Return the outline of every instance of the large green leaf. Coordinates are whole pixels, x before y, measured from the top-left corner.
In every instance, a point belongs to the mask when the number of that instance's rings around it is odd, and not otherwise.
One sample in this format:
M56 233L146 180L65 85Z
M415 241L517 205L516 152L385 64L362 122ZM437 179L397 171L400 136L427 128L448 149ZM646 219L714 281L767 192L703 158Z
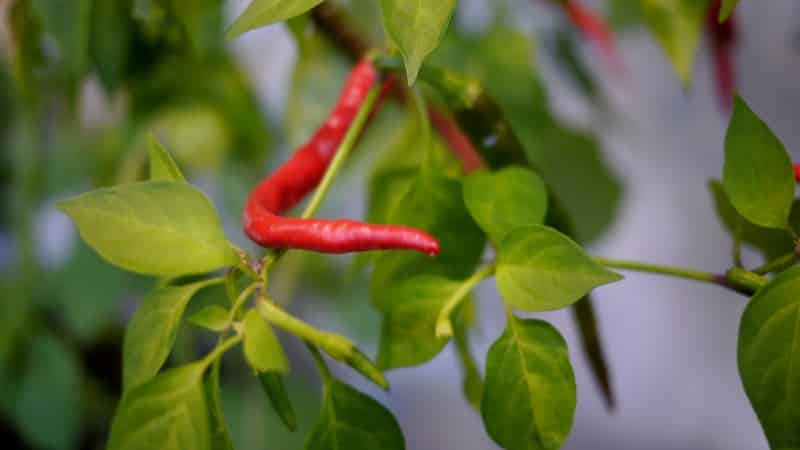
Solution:
M783 145L764 122L757 116L741 98L737 97L735 101L734 110L725 140L725 160L723 174L723 185L731 203L744 218L756 225L768 228L787 228L796 187L791 160Z
M123 391L127 392L153 377L159 370L167 359L174 343L183 313L192 297L201 289L216 282L213 279L180 286L167 286L159 288L147 297L132 318L125 335L123 346Z
M543 311L563 308L577 301L598 286L619 281L621 276L602 267L590 259L576 243L553 229L544 226L534 225L519 228L510 233L499 246L498 253L497 284L505 302L511 306L528 311Z
M747 307L741 321L738 344L738 362L740 374L747 394L767 436L771 449L800 449L800 267L795 267L779 275L766 286L757 292Z
M722 7L720 10L719 18L720 22L726 21L732 14L739 2L739 0L722 0Z
M305 446L305 450L401 450L405 448L404 438L396 420L388 410L375 400L337 380L332 379L325 383L322 416L314 428Z
M641 0L645 21L670 60L679 79L684 85L689 85L691 82L694 63L707 11L709 0Z
M511 231L519 226L542 224L547 210L547 189L541 177L531 170L520 167L510 167L494 173L477 172L469 176L464 183L464 199L468 209L475 220L495 243L499 243Z
M251 309L246 313L244 321L244 351L246 359L252 368L258 373L270 372L285 373L289 371L288 362L284 354L283 349L273 330L255 309Z
M110 263L131 271L150 275L173 276L207 272L238 263L238 257L225 238L218 216L207 197L188 184L162 181L155 181L123 185L93 191L60 202L57 207L70 216L76 223L82 238Z
M28 360L15 396L14 412L18 428L29 444L41 449L63 450L77 448L81 419L81 378L80 363L75 352L50 334L42 334L34 339L28 354Z
M324 0L252 0L249 6L242 14L230 27L226 34L226 39L232 39L248 31L274 23L286 20L302 14L306 12Z
M206 369L206 362L198 362L192 364L169 370L127 393L119 406L111 427L108 450L139 450L148 449L171 450L211 450L211 438L209 415L203 382L203 374Z
M381 4L384 27L393 42L399 49L405 61L408 83L413 84L425 58L437 48L446 31L456 6L456 0L421 1L417 0L381 0Z
M75 0L68 2L61 0L32 0L32 6L41 19L45 30L51 34L55 39L61 52L62 61L71 76L76 77L82 76L87 67L89 52L89 38L92 0Z
M507 450L556 450L561 448L572 426L576 404L576 386L566 343L558 331L546 322L538 320L524 320L511 316L504 334L492 345L487 356L485 389L481 407L482 417L487 430L492 439Z

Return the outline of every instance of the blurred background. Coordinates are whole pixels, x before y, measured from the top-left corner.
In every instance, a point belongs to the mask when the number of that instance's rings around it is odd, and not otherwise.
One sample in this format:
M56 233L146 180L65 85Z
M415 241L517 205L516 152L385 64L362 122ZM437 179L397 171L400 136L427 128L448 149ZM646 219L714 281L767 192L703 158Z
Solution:
M300 21L263 28L226 43L222 38L225 24L246 7L246 0L192 0L161 9L158 2L137 0L78 1L49 10L36 1L0 0L0 196L0 293L0 441L5 449L101 449L120 389L120 353L124 324L154 281L120 271L106 264L81 242L71 222L52 207L56 200L97 187L140 179L146 171L146 133L156 132L194 183L211 196L224 219L228 236L237 244L254 251L239 229L240 212L250 188L311 134L333 103L349 61L313 24ZM525 102L533 89L565 130L581 130L542 142L539 157L579 218L579 234L594 255L722 271L731 264L731 241L717 217L707 182L721 176L724 135L728 117L716 98L707 38L700 44L692 87L682 88L665 56L642 23L637 0L586 1L611 17L626 70L614 72L571 28L558 9L544 1L462 0L444 48L432 58L447 63L466 39L491 44L493 33L513 33L530 59L511 63L534 68L522 86L511 73L503 96ZM736 336L746 299L709 285L629 273L623 282L598 289L595 303L618 404L609 414L582 353L569 311L544 314L567 337L578 383L578 409L567 449L767 449L767 443L741 387L736 366ZM743 1L737 12L741 30L735 56L739 92L780 137L795 158L800 158L797 106L800 102L800 4L794 0ZM433 361L421 367L390 372L391 393L381 393L348 370L334 366L335 373L388 405L401 423L409 449L496 449L461 393L461 375L456 353L449 347ZM352 269L352 258L296 254L283 260L272 295L312 324L350 336L374 356L381 319L368 302L368 272ZM319 415L319 379L302 345L283 335L293 368L288 387L299 416L299 432L285 432L239 355L226 358L223 379L225 412L239 449L298 449ZM373 126L324 208L323 217L363 217L372 166L393 138L401 107L389 105ZM492 283L484 283L478 291L480 319L470 344L480 363L505 324L499 297ZM352 28L382 43L376 1L330 1L352 15ZM172 363L194 360L211 346L214 336L187 325L181 330ZM191 304L193 310L225 294L210 288ZM487 57L465 55L463 71L486 66ZM761 257L752 249L745 256L753 264ZM502 84L506 71L487 75Z

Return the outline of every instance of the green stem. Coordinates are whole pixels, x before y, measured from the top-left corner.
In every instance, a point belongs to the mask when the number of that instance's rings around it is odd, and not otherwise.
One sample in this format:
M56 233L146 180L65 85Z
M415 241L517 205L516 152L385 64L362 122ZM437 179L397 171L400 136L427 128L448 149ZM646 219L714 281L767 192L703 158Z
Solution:
M754 269L750 272L761 275L780 272L800 261L800 254L796 252L789 253L778 258Z
M254 282L242 291L236 299L229 313L228 322L232 323L236 316L239 310L249 298L250 298L254 291L264 286L263 282Z
M477 272L471 277L463 282L463 283L452 295L445 304L438 317L435 328L437 337L441 339L448 339L453 336L453 328L451 316L456 309L460 306L467 296L477 284L494 274L496 269L496 264L492 264Z
M330 371L328 366L318 348L309 342L305 340L305 344L310 353L315 364L316 365L324 383L327 385L331 381L333 377Z
M430 119L428 114L425 100L418 88L411 89L413 103L420 131L419 134L424 150L423 170L428 170L432 168L433 157L432 153L431 136L431 130Z
M707 282L716 283L718 275L712 273L683 268L636 262L614 260L602 258L592 258L599 264L607 267L640 272L644 272L702 281Z
M212 352L207 355L204 359L205 364L209 365L215 361L231 348L238 344L243 340L243 336L239 334L219 343Z

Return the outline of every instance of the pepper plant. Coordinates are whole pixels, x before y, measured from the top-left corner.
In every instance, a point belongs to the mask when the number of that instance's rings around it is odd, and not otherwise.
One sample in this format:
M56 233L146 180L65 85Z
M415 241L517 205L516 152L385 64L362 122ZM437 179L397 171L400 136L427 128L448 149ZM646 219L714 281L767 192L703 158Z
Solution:
M390 388L384 372L428 363L452 341L463 370L463 391L494 443L507 450L561 449L570 432L577 403L571 351L555 326L526 314L569 308L575 313L585 352L609 408L615 402L592 305L591 292L611 283L625 283L620 272L645 272L712 284L749 299L740 325L737 357L742 383L772 449L800 448L800 351L800 269L799 212L796 197L796 169L781 142L741 97L734 97L720 179L708 183L719 216L732 238L732 263L713 272L599 257L584 250L612 221L621 188L602 159L594 135L567 126L553 113L532 63L528 36L504 25L513 2L497 6L495 23L476 36L450 24L457 1L422 2L382 0L379 6L355 1L347 7L319 0L254 0L225 33L230 40L256 28L287 20L300 52L296 90L329 40L357 63L333 113L305 127L319 128L277 171L258 186L259 167L245 162L250 193L243 220L237 210L236 226L266 251L228 237L222 224L226 220L206 194L183 173L180 155L154 135L138 130L139 142L120 170L119 182L58 201L57 207L74 221L83 241L108 264L155 281L127 324L122 349L122 387L106 443L109 450L235 448L222 403L224 355L239 351L280 419L292 431L299 423L287 385L293 375L280 333L303 344L315 363L323 387L321 414L305 438L305 449L404 449L405 441L398 422L387 407L336 377L329 364L345 365L382 389ZM285 257L300 250L328 253L355 253L352 272L368 272L369 299L382 321L376 356L370 357L352 338L320 328L290 312L274 286ZM709 14L722 22L730 16L737 2L642 0L637 10L654 30L682 81L688 82L698 37ZM160 46L174 45L171 35L158 32L177 20L188 49L225 59L221 41L191 39L204 22L183 20L185 11L173 1L138 1L79 4L88 11L135 17L143 40L148 32L159 38L141 43L158 62ZM382 149L369 180L367 222L314 219L354 151L369 152L372 145ZM226 145L260 146L267 140L240 123L254 113L247 95L221 95L210 100L226 99L232 120L213 109L192 110L189 116L209 119L189 127L221 127ZM506 321L479 368L469 343L477 318L475 287L487 281L495 284ZM616 65L616 54L604 22L574 0L552 2ZM183 322L214 335L214 343L199 359L169 365ZM59 23L50 2L17 0L14 11L22 24L13 30L18 36ZM52 27L69 66L64 91L69 99L87 62L76 59L87 40L63 28ZM151 100L167 93L156 81L134 89L133 111L148 118L146 129L174 120L182 111L154 114ZM40 54L19 52L16 61L27 102L28 126L41 114L34 92L39 82L28 70ZM102 60L116 50L98 44L91 57L109 90L132 74ZM187 90L176 103L186 105L205 85L237 83L224 64L219 77L201 75L198 90ZM369 134L385 114L390 114L394 140L378 144ZM740 250L746 243L762 252L766 261L756 268L744 265ZM570 65L587 93L596 87L573 52ZM279 217L314 189L313 196L298 218ZM358 20L368 21L371 14L380 14L382 29L359 31ZM188 314L192 301L211 291L220 297ZM574 179L597 180L595 193L574 187Z

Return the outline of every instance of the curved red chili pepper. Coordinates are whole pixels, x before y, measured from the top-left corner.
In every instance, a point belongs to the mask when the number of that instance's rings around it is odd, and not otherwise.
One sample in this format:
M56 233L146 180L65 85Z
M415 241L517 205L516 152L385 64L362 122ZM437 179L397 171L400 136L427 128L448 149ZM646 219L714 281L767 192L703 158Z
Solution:
M800 163L796 163L798 164L794 164L794 171L795 177L798 183L800 183Z
M622 59L617 49L613 33L609 25L604 18L597 14L588 7L581 4L576 0L563 0L560 3L567 16L586 38L595 43L608 64L616 72L621 73L625 71Z
M713 61L717 94L722 108L727 112L732 109L736 79L734 52L738 34L738 28L736 18L732 14L727 21L720 23L718 19L720 10L722 6L722 0L716 0L709 9L707 18L708 28L711 44L711 51Z
M395 249L416 250L432 256L439 253L440 247L436 239L422 231L409 227L385 225L374 225L348 220L316 220L282 217L278 215L294 206L320 182L328 166L371 89L379 80L379 75L370 61L361 61L352 71L335 108L321 128L285 163L271 176L258 185L249 197L243 216L244 232L255 242L264 247L301 249L329 253L344 253L383 249ZM387 79L385 87L392 81Z

